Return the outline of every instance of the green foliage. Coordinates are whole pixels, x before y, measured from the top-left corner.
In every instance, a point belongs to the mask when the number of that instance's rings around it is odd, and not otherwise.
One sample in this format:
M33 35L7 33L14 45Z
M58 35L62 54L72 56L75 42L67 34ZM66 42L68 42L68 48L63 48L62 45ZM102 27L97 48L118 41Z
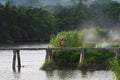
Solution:
M120 60L115 59L111 59L110 62L113 70L117 78L117 80L120 80Z
M94 26L98 26L108 28L110 28L117 25L120 21L120 3L119 3L115 1L108 0L104 1L102 0L101 2L100 0L94 1L88 8L84 3L88 0L80 0L80 3L70 8L68 8L64 6L58 5L60 6L55 7L55 10L59 10L57 13L57 11L53 14L43 8L24 7L20 6L16 7L17 6L12 6L9 1L4 5L0 4L0 33L1 31L0 38L0 42L7 41L21 41L36 40L45 41L50 39L50 35L53 34L57 34L57 32L60 32L64 30L67 31L69 30L80 29L84 27L91 27L90 23L91 24ZM98 29L96 34L101 35L101 37L105 35L103 34L107 34L105 33L108 32L102 29ZM42 0L37 0L38 3L40 1L41 3L45 2ZM34 3L34 1L30 1L30 3ZM105 4L100 4L103 2Z
M61 47L59 43L60 43L61 38L64 38L65 42L64 46L62 47L88 47L92 48L90 47L96 47L94 46L98 43L94 42L86 42L86 45L84 41L86 35L89 35L91 33L96 35L100 37L106 37L106 36L108 32L108 30L99 28L93 28L91 29L86 29L79 32L77 31L71 31L65 32L65 31L58 33L55 37L54 35L52 36L50 42L50 46L48 46L54 48L59 47ZM115 52L113 51L105 50L101 51L103 50L88 50L86 54L87 56L87 58L82 65L94 65L92 64L97 65L105 65L106 68L106 65L109 66L109 59L113 58L115 56ZM64 64L66 66L73 67L74 65L74 67L78 65L80 56L80 51L53 51L53 59L58 66L61 67L63 67L60 65Z
M103 65L101 64L105 65L104 64L108 65L109 63L109 59L116 57L115 56L115 52L114 51L104 50L93 50L95 51L91 50L88 50L87 53L87 64L99 64Z
M69 32L64 31L57 34L57 36L55 36L53 35L50 41L50 46L53 47L60 47L60 43L59 45L61 39L64 38L65 39L65 43L64 47L78 47L82 46L83 38L83 34L81 34L75 30L76 31L67 31Z
M57 67L54 61L52 60L48 60L48 61L44 63L44 64L41 68L41 69L46 70L52 70L57 68Z
M40 8L36 8L28 7L29 8L21 7L11 6L9 2L7 2L5 6L0 6L0 32L3 34L0 34L0 42L7 41L7 40L14 41L19 41L38 40L40 41L49 40L49 37L50 35L55 33L56 32L55 29L55 19L53 15L47 11L44 10ZM43 34L44 32L44 36ZM7 35L8 34L10 35Z
M61 47L59 44L59 43L62 37L63 39L64 37L65 42L64 46L61 46L64 47L79 47L83 48L84 47L88 47L86 48L91 47L89 48L96 47L94 46L99 43L94 42L89 42L89 41L85 43L85 36L91 34L91 33L95 35L96 35L101 38L102 37L106 37L108 33L108 30L99 28L93 28L91 29L84 29L84 30L77 32L79 31L70 31L66 32L64 31L60 33L58 33L55 37L54 35L52 36L50 42L50 46L48 46L54 48L59 47ZM80 68L81 66L85 67L86 65L86 67L91 65L93 67L95 66L94 70L95 69L108 69L109 65L110 67L109 60L110 59L115 57L115 53L114 51L104 50L87 50L86 55L86 60L81 64L79 64ZM74 67L78 66L80 55L80 51L53 51L53 60L55 61L56 65L60 66L58 67L64 67L61 65L65 65L67 67ZM100 47L99 45L98 47Z
M59 45L61 38L63 38L64 36L65 43L63 47L78 47L82 46L83 39L83 35L81 35L83 34L79 35L80 33L76 31L70 31L66 32L64 31L62 32L57 34L57 36L52 36L51 40L50 41L50 47L60 47L60 43ZM60 64L64 64L66 67L70 67L77 66L77 65L79 62L80 51L54 51L53 54L53 59L58 66L59 64L59 67L64 67Z
M104 50L87 50L86 54L86 58L83 62L78 65L78 68L84 70L107 70L111 68L109 61L111 59L115 57L115 52L114 51Z
M68 68L72 67L70 68L75 67L78 65L79 61L80 51L55 51L53 54L53 59L55 62L59 67L63 67L63 65L66 67L70 67Z

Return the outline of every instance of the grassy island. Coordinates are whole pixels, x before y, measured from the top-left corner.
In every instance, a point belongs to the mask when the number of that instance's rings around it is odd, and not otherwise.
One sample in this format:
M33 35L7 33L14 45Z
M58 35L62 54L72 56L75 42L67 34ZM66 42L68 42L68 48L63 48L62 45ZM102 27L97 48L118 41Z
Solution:
M115 72L117 76L119 73L116 69L120 67L118 64L118 61L113 60L115 57L115 51L105 50L87 50L86 54L86 58L84 62L83 63L79 63L80 55L80 51L52 51L53 55L52 56L52 60L47 61L42 68L46 70L57 69L72 69L89 70L110 70L112 67ZM86 48L90 48L97 47L95 48L110 47L119 47L119 44L118 44L114 42L110 42L109 45L107 41L104 45L105 40L109 39L110 41L109 35L109 31L106 29L97 28L93 28L91 29L85 29L81 31L75 31L77 30L72 31L68 31L68 32L65 31L58 33L55 37L54 34L51 38L49 47L53 48L66 47L75 47ZM60 43L60 41L63 37L64 39L64 45L61 46ZM114 64L118 66L119 67L114 66Z

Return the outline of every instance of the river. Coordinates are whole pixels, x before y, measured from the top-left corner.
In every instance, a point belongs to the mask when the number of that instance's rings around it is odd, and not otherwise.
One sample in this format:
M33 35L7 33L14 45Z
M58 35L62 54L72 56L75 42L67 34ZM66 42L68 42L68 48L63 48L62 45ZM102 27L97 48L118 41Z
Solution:
M43 64L45 62L45 58L46 52L44 50L38 51L20 51L21 61L22 66L25 66L23 67L22 67L20 72L13 72L12 67L12 58L13 56L12 51L2 51L1 49L0 54L0 80L116 80L116 79L112 71L95 71L91 72L89 71L84 73L79 70L61 70L45 71L40 69L40 68ZM6 45L8 46L4 45L1 45L0 47L12 47L29 48L39 48L37 47L41 48L48 47L48 44L44 44L36 43L34 44L28 44Z

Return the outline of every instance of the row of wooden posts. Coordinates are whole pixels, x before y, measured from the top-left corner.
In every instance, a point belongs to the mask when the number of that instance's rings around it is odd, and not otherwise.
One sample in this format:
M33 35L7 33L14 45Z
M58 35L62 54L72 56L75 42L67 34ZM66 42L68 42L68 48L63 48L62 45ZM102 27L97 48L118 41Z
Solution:
M21 68L21 64L20 51L19 49L15 49L17 50L13 50L13 60L12 67L14 72L16 72L16 57L17 59L18 63L17 61L18 72L20 72ZM47 61L52 59L52 50L46 50L46 54L45 61L46 63ZM83 60L84 62L85 57L86 53L85 55L86 50L81 50L80 60L80 64Z
M52 50L68 50L66 51L71 50L80 50L80 58L79 63L82 63L85 59L87 49L88 50L115 50L116 52L116 56L114 57L118 59L119 58L120 60L120 49L118 48L113 49L115 48L108 48L110 49L106 48L108 49L104 48L18 48L20 49L16 48L18 49L0 49L1 50L13 50L13 58L12 67L14 72L16 72L16 62L17 60L18 73L21 69L21 61L20 54L20 50L46 50L46 54L45 61L49 61L48 60L52 59Z

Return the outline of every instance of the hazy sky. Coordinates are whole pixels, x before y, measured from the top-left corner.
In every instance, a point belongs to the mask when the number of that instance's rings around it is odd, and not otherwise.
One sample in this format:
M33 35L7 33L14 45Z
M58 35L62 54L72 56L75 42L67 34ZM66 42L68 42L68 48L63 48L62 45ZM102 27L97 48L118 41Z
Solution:
M44 5L55 5L59 3L59 4L66 5L72 5L71 1L70 3L71 0L30 0L32 1L28 0L9 0L15 3L13 4L20 5L25 5L26 4L33 5L33 6L37 4L38 6L40 4L39 1L42 1ZM1 3L4 4L6 4L4 3L8 0L0 0ZM92 2L90 1L95 1L93 0L88 0L88 4ZM116 1L120 2L120 0L114 0L112 1ZM31 1L32 3L30 3ZM76 1L77 1L78 0L76 0ZM28 3L28 1L29 1L29 2ZM35 3L33 3L33 2L34 2Z

